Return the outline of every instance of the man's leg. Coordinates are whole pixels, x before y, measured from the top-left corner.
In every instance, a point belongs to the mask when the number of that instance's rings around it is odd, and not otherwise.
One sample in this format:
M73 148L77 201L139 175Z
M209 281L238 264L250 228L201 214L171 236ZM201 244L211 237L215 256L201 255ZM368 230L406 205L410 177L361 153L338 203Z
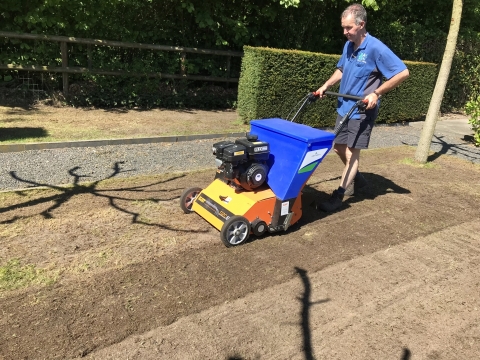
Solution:
M339 156L344 165L346 165L347 161L346 150L347 152L347 144L339 144L335 143L334 145L334 149L335 153Z
M368 148L371 132L374 126L375 116L370 116L362 120L352 120L348 122L347 134L343 134L342 141L340 141L347 144L345 145L340 145L338 148L334 147L335 151L345 165L347 164L348 151L352 149L364 149ZM351 169L351 173L348 175L354 175L353 179L346 179L349 184L343 184L346 188L344 196L352 196L358 191L363 191L369 184L359 170L359 165L357 162L356 167Z
M351 184L357 173L359 164L360 153L361 149L350 148L347 146L345 156L346 161L345 162L345 166L340 184L340 188L346 189Z
M345 188L345 196L351 196L355 194L355 190L358 190L363 188L368 184L363 176L358 170L359 165L357 161L356 171L351 170L355 173L353 180L349 181ZM347 151L351 152L346 144L334 144L334 150L344 164L347 165Z
M361 188L366 186L366 182L362 175L358 172L360 154L360 150L364 148L368 148L369 141L372 127L373 127L374 117L370 117L362 120L350 120L347 124L337 136L335 140L334 150L344 164L345 165L340 184L337 190L335 190L328 201L317 205L317 209L328 212L334 211L341 207L344 195L350 196L354 194L354 185L358 182ZM337 116L337 124L341 120L341 116Z
M337 190L335 190L328 200L322 203L317 205L317 209L327 212L331 212L336 210L342 206L343 197L345 196L345 191L354 178L357 173L358 167L358 163L360 159L360 149L345 147L345 151L344 155L345 161L345 166L343 169L342 178L340 181L340 185ZM341 159L343 157L339 155Z

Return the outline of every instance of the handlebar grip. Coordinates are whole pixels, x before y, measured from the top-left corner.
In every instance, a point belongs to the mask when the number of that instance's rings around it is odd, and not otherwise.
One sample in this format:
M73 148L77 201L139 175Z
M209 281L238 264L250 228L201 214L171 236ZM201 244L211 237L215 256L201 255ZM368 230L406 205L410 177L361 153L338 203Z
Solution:
M344 94L336 93L337 92L326 91L325 94L333 96L342 97L347 98L345 99L358 100L363 100L364 98L356 96Z

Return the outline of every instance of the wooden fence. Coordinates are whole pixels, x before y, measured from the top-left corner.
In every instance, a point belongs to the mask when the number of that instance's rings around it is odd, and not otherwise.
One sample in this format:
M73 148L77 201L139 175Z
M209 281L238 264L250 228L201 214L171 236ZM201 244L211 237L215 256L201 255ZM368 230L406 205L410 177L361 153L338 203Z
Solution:
M182 79L232 83L238 82L238 78L230 78L230 65L232 56L240 57L244 54L241 52L218 50L212 50L193 48L148 44L92 39L58 36L35 34L17 33L0 31L0 37L16 39L38 40L56 42L60 43L60 50L62 62L62 67L35 65L0 64L0 69L5 70L33 71L63 73L63 91L65 96L68 96L68 89L69 85L68 74L77 74L86 73L104 75L119 75L140 76L155 77L169 79ZM179 74L169 74L157 72L153 73L144 73L120 71L107 71L99 69L92 69L91 50L91 46L103 46L141 49L176 52L180 53L180 65ZM191 53L211 55L218 55L227 57L227 77L187 75L185 63L187 53ZM87 45L87 51L88 67L68 67L68 48L66 45L70 43L82 44Z

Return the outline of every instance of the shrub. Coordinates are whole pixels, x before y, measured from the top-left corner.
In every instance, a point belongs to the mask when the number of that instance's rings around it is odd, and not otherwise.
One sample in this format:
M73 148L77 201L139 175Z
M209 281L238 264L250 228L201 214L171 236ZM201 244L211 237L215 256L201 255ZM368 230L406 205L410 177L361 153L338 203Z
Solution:
M236 86L228 87L212 85L189 83L185 81L175 82L167 82L156 79L145 79L102 77L94 77L73 83L69 89L70 95L68 101L71 105L80 107L85 106L101 107L152 108L156 107L169 108L223 109L230 109L236 106L237 91Z
M465 108L466 112L470 117L469 122L472 126L472 130L474 131L474 143L476 146L480 146L480 95L476 95L471 98L467 103Z

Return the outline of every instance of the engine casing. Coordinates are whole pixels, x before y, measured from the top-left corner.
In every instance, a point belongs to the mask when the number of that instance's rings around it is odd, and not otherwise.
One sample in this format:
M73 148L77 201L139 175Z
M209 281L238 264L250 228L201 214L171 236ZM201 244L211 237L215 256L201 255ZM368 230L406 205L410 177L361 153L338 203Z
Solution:
M215 177L248 191L254 190L264 184L269 170L267 163L270 152L270 147L268 143L263 141L259 141L257 135L249 134L244 138L235 139L235 142L227 141L223 141L213 144L212 149L217 167L217 173Z

